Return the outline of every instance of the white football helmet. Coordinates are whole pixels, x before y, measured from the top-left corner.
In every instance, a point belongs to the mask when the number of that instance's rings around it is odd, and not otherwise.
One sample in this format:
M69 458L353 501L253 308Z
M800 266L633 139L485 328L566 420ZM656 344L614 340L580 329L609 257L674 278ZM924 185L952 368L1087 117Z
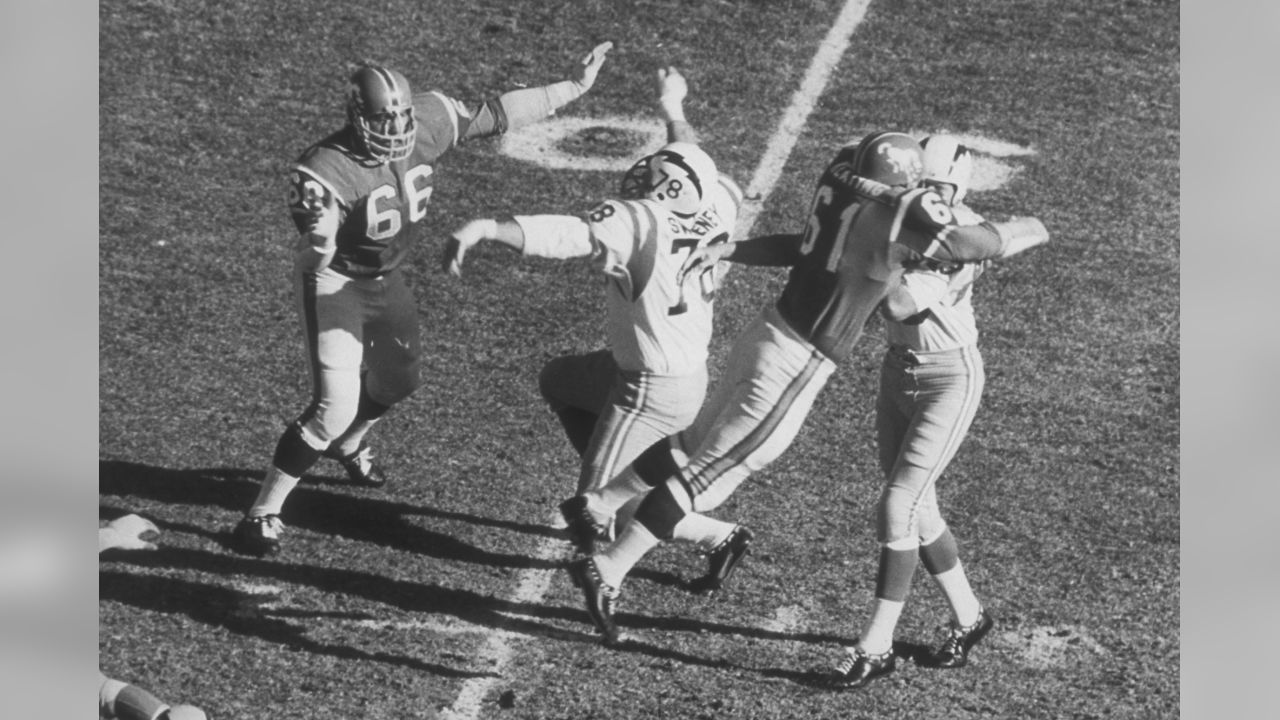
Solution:
M647 164L649 180L646 196L660 203L673 213L686 216L695 214L701 210L706 199L718 180L718 173L714 161L697 145L686 142L674 142L666 145L649 157Z
M952 185L954 189L951 204L960 204L966 195L971 183L973 167L973 159L970 150L955 138L948 135L932 135L923 139L920 144L924 152L924 182L928 184L944 183Z

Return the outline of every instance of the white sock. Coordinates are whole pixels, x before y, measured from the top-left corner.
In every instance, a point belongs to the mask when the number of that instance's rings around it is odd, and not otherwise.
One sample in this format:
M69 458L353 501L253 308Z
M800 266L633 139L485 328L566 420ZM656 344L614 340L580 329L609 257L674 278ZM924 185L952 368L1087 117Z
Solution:
M726 540L737 526L735 523L724 522L698 513L688 512L674 528L673 539L687 543L694 544L700 552L709 553Z
M620 588L628 572L651 550L662 542L640 523L632 522L626 525L618 539L604 551L594 556L594 561L604 582L616 589Z
M865 625L857 643L858 648L871 655L878 655L891 650L896 626L904 607L905 603L881 598L876 598L872 612Z
M271 466L261 485L257 498L247 514L251 517L260 517L268 515L280 515L285 500L299 481L298 477L289 476L277 468Z
M945 572L932 576L950 605L953 619L962 627L970 625L977 621L981 608L981 604L971 587L961 563L957 561L956 565Z

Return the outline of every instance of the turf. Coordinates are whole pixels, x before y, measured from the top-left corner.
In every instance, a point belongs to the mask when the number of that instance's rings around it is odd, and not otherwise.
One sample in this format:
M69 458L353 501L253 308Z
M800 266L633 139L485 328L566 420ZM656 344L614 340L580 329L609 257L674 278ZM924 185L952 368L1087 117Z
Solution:
M1001 623L968 669L944 672L909 664L861 694L830 694L811 681L857 633L875 584L873 509L879 486L871 419L881 331L874 324L856 355L833 378L792 449L717 512L753 526L758 548L724 594L710 601L682 591L702 562L675 548L654 552L628 582L619 621L636 643L620 652L599 646L558 558L539 558L555 506L575 481L574 454L537 394L536 376L545 359L603 343L601 290L586 264L519 260L501 249L477 248L461 281L443 276L435 265L446 231L475 214L582 211L616 187L617 174L549 169L508 158L483 141L444 158L411 275L428 350L422 389L377 428L377 449L394 479L384 493L348 487L335 463L322 463L286 506L290 545L281 559L251 560L227 552L224 535L253 497L279 431L304 406L309 390L288 277L291 227L283 206L285 171L305 145L341 124L345 75L362 58L396 65L416 84L469 100L560 78L577 55L606 38L617 44L593 92L560 114L577 117L652 116L651 76L659 61L682 67L692 86L688 115L722 169L745 184L840 5L832 2L424 3L142 2L100 3L100 516L143 512L164 530L157 553L104 555L100 575L100 663L105 671L205 708L213 718L437 717L469 678L494 676L481 717L797 718L802 717L1024 718L1176 717L1179 622L1178 4L1170 2L873 2L760 215L757 232L794 230L802 222L815 175L840 143L880 127L978 134L1033 149L1004 188L975 194L971 204L991 217L1034 213L1051 228L1051 244L987 272L976 292L989 378L983 408L939 492L975 586ZM720 300L714 360L781 283L777 272L735 270ZM904 652L937 640L946 606L921 576L898 632ZM534 604L511 600L520 577L552 570L548 592ZM585 133L565 147L582 153L631 140L603 129ZM489 631L505 632L512 660L495 672L482 648Z

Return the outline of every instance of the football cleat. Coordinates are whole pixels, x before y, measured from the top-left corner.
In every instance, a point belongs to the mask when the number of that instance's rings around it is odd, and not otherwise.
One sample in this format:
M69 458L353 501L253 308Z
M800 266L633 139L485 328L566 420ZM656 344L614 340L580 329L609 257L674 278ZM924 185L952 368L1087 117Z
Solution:
M688 588L693 592L699 594L710 594L722 589L737 566L749 552L755 534L744 525L736 525L727 538L708 554L708 570L706 574L691 581Z
M560 512L566 523L566 534L576 551L585 555L594 554L597 541L611 542L613 540L612 523L607 524L599 522L590 510L586 496L577 495L566 500L559 505Z
M846 648L846 655L826 678L825 684L830 688L839 690L860 689L872 680L892 673L896 668L896 658L892 650L874 656L856 648Z
M613 617L615 604L621 592L605 583L600 575L593 558L585 557L572 561L568 566L568 570L575 585L582 590L587 610L598 632L606 645L616 645L619 641L619 632Z
M362 444L354 453L344 456L332 449L324 451L321 456L337 460L347 473L353 483L370 487L379 488L385 486L387 479L381 467L374 461L372 452L368 445Z
M278 515L270 515L254 517L245 516L235 527L232 534L232 548L242 554L261 557L277 554L280 548L281 538L285 527Z
M929 666L939 668L960 668L968 664L968 654L990 631L995 623L990 613L983 609L974 623L964 627L958 626L953 619L950 623L950 632L948 638L931 654Z

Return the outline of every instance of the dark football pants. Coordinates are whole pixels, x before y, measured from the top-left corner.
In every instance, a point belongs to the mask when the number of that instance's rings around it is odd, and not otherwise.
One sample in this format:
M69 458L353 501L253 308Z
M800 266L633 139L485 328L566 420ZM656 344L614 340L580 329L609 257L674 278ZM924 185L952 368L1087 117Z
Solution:
M352 279L327 268L317 273L295 272L298 303L312 373L313 401L299 419L305 440L314 447L322 449L348 429L356 415L360 399L362 371L370 400L388 407L410 395L418 387L421 350L418 315L413 295L398 269L376 279Z

